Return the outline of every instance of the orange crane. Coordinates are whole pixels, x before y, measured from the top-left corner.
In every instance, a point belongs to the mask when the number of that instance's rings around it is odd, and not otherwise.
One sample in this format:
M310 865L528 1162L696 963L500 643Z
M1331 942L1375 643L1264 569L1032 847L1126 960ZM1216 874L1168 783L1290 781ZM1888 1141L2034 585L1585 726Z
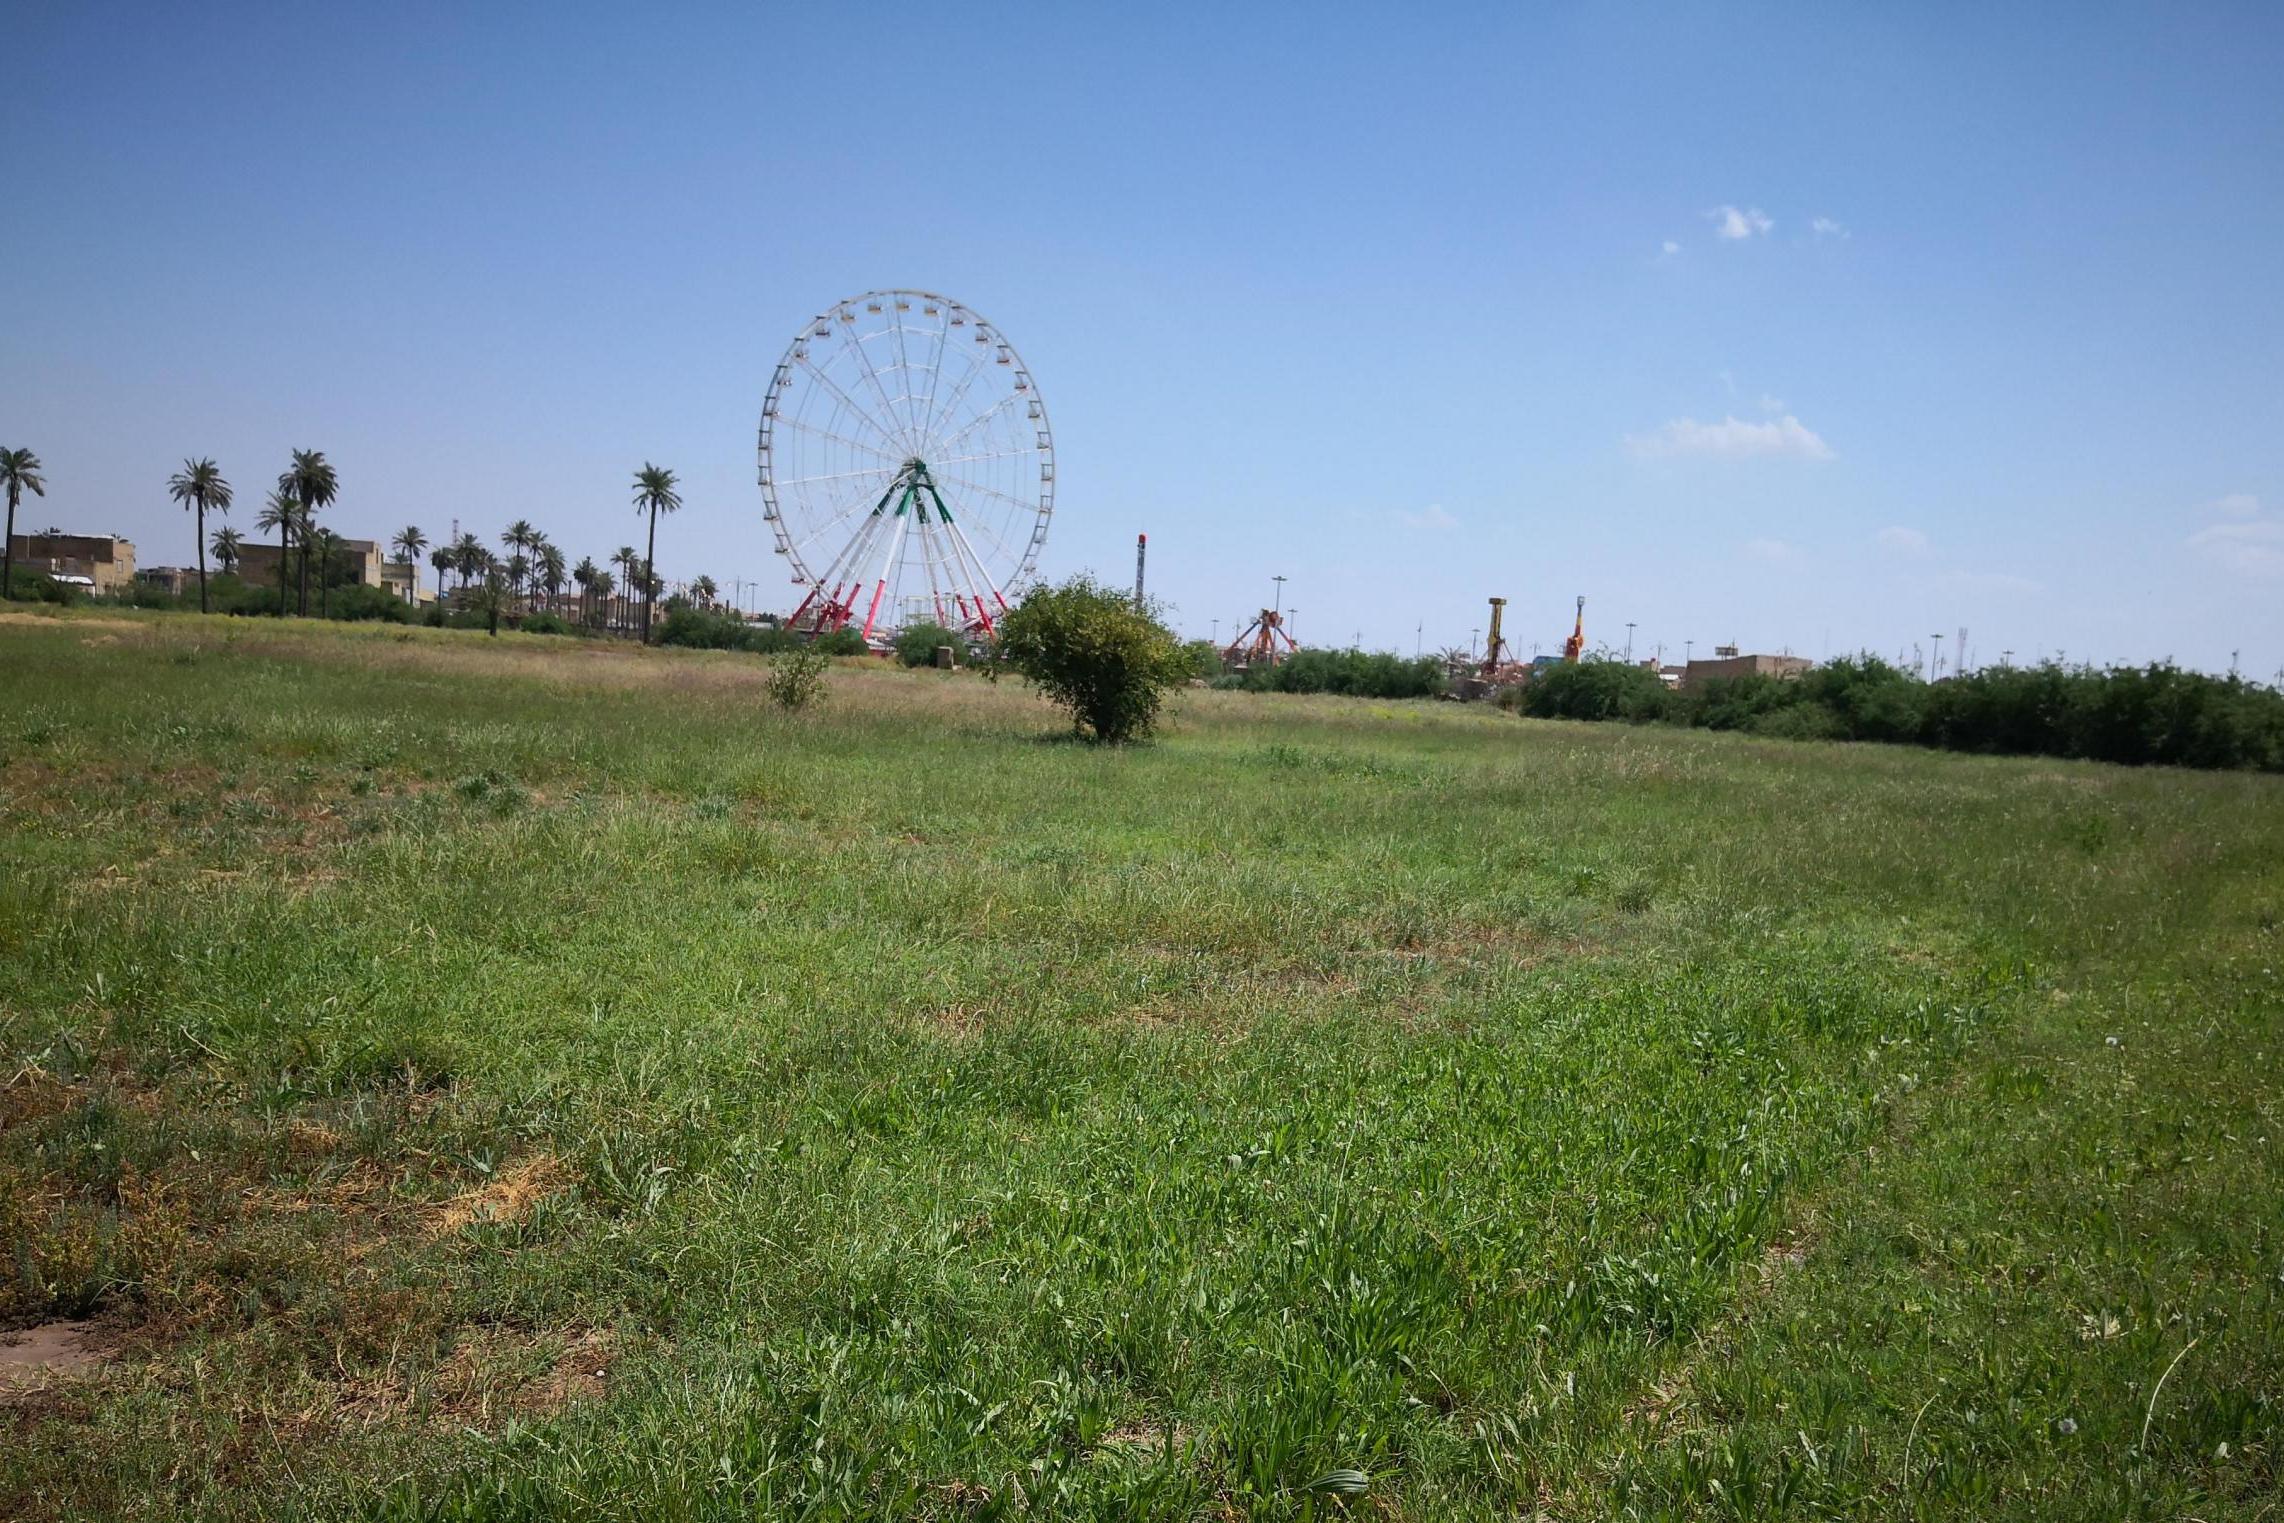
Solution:
M1577 662L1582 658L1584 647L1583 614L1584 598L1581 594L1577 599L1576 621L1573 632L1564 643L1562 657L1565 662Z

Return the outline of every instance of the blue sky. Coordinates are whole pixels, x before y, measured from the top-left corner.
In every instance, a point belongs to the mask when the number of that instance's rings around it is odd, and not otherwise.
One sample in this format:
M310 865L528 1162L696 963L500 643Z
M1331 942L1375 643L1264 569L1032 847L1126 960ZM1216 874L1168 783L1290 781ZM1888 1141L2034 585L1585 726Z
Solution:
M1976 660L2040 652L2276 672L2284 655L2284 7L2236 6L907 7L129 7L17 6L0 122L9 211L0 236L0 440L43 456L51 491L26 517L132 535L146 564L188 560L190 530L162 484L186 453L217 456L250 507L296 445L324 448L342 470L345 533L536 521L577 558L636 539L626 479L647 458L680 471L689 507L661 531L662 571L755 579L787 606L753 480L753 423L772 364L804 319L835 299L894 285L949 292L1001 325L1037 376L1055 425L1059 506L1043 569L1130 577L1134 533L1151 534L1151 585L1198 634L1259 607L1280 572L1303 640L1464 644L1489 594L1508 596L1511 635L1553 648L1583 592L1591 637L1637 646L1896 651L1966 625Z

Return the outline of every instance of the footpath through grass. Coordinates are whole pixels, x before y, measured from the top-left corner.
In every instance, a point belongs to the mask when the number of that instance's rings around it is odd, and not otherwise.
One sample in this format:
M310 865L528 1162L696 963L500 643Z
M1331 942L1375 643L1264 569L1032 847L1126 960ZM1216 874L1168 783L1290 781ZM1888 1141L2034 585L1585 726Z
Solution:
M1035 700L964 674L843 669L820 713L770 710L755 658L213 619L8 617L0 644L0 1329L88 1318L101 1361L0 1391L0 1516L643 1517L2256 1517L2274 1503L2284 1381L2284 1166L2278 1165L2284 782L1520 721L1485 709L1193 692L1159 743L1117 752L1070 744Z

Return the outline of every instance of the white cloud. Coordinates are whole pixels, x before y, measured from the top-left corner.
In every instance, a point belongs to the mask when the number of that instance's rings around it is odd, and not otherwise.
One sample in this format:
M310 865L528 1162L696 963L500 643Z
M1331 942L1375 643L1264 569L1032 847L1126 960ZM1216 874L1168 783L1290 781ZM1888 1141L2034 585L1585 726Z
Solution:
M1819 216L1812 219L1811 226L1814 236L1818 239L1848 239L1851 235L1849 230L1832 218Z
M2207 561L2239 574L2264 577L2284 574L2284 518L2266 517L2211 525L2189 536L2188 545Z
M1786 404L1782 400L1764 393L1759 400L1759 405L1763 411L1772 414L1784 414L1787 410Z
M2258 517L2261 505L2258 498L2248 493L2230 493L2208 505L2208 510L2227 518L2246 519Z
M1397 515L1400 522L1409 528L1439 531L1452 529L1458 527L1458 520L1450 514L1439 504L1430 504L1421 512L1400 510Z
M1752 559L1771 564L1788 565L1797 564L1805 559L1804 553L1797 547L1787 542L1771 538L1755 538L1746 542L1743 548L1745 555Z
M1731 416L1718 423L1707 423L1684 417L1667 422L1651 434L1629 437L1627 444L1636 454L1654 457L1700 455L1727 457L1773 456L1817 460L1834 459L1834 452L1818 435L1801 424L1797 418L1789 414L1763 422L1744 421Z
M1905 554L1916 555L1925 553L1929 547L1929 538L1924 532L1901 526L1889 526L1880 530L1875 537L1877 544L1884 549Z
M1679 254L1682 246L1676 241L1668 239L1661 244L1661 252L1663 256L1671 257Z
M1725 204L1705 213L1714 224L1716 237L1725 240L1747 240L1767 233L1773 229L1774 221L1757 208L1740 208L1734 205Z

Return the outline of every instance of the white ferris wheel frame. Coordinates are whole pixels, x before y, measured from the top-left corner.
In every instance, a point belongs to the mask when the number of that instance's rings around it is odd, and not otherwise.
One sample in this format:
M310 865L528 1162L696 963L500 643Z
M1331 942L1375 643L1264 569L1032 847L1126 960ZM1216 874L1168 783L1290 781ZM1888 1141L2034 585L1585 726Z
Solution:
M933 608L936 620L986 635L1035 574L1054 508L1055 472L1050 425L1038 385L1003 331L972 307L937 293L902 289L869 292L834 304L804 323L774 369L758 423L757 465L766 521L805 598L791 622L817 632L858 622L870 640L889 590L905 598L906 546L917 524L927 597L910 600ZM781 427L821 437L856 469L779 480ZM957 468L1008 457L1037 460L1036 500L969 479ZM995 455L948 453L1012 405L1022 414L1010 425L1036 441ZM948 392L938 396L954 334L964 331L983 352ZM891 397L866 345L891 335L906 391ZM981 402L1003 388L992 386L968 403L977 377L1004 370L1011 388L985 409ZM852 351L864 368L844 386L830 375L835 359ZM802 418L810 399L831 394L830 428ZM976 508L984 497L1003 501L1004 539ZM935 346L923 363L912 363L905 344L910 336ZM819 365L809 353L819 342L840 345ZM905 322L915 306L936 326ZM930 379L926 396L911 388L922 373ZM967 531L971 527L989 543L980 550ZM820 544L846 525L846 540ZM789 417L788 397L801 403Z

